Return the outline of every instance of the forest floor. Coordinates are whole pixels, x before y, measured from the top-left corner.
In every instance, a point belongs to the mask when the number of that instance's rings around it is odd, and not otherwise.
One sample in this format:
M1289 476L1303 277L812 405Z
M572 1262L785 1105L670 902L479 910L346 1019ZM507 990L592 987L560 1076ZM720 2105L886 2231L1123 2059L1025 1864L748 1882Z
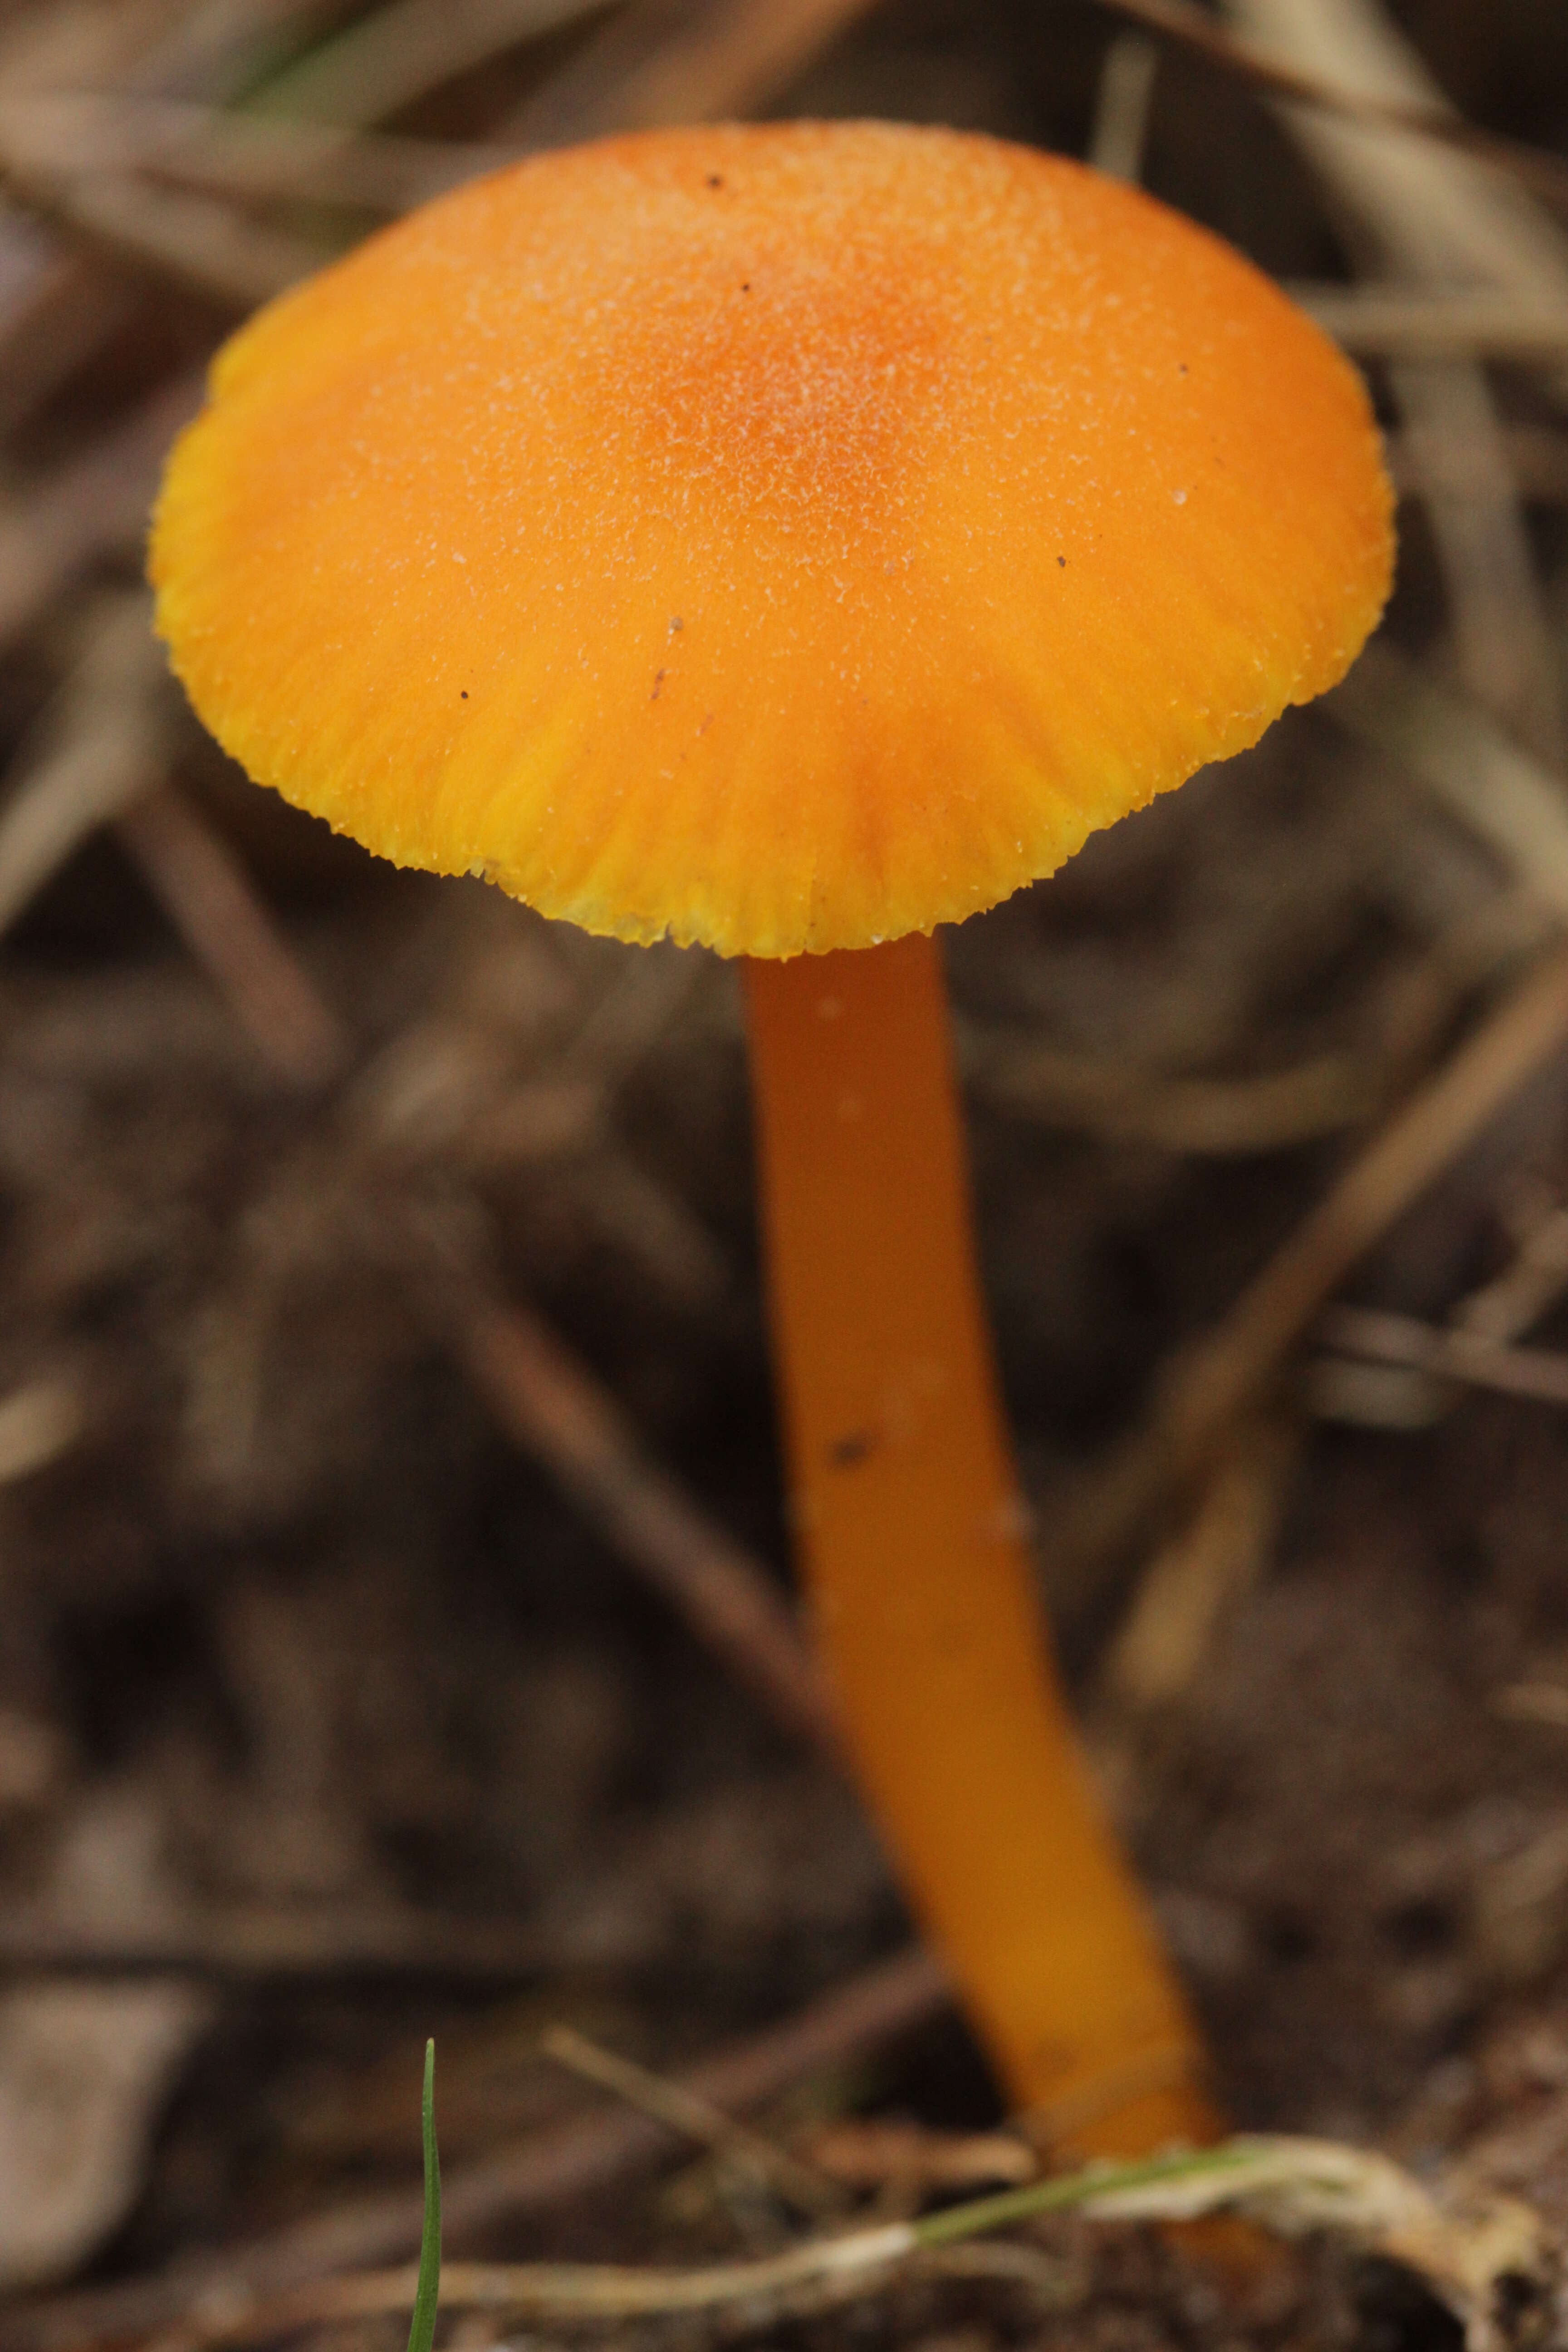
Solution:
M418 2242L419 2067L436 2036L451 2256L699 2264L778 2251L804 2230L784 2196L542 2051L547 2027L727 2094L854 2212L891 2215L1029 2159L910 1923L858 1800L650 1579L638 1497L675 1493L690 1545L722 1536L775 1600L791 1590L759 1271L744 1040L734 973L705 953L626 949L550 925L480 885L393 873L249 787L205 739L147 652L137 520L196 363L274 277L371 224L319 196L93 150L100 130L36 110L51 89L214 106L228 92L217 8L147 1L0 11L0 2277L5 2352L219 2341L246 2302L410 2257ZM1568 1022L1420 1163L1409 1115L1466 1057L1483 1097L1522 1003L1561 958L1568 436L1550 352L1384 349L1369 323L1365 358L1399 481L1404 551L1382 669L1095 842L1068 868L947 939L987 1291L1059 1650L1096 1769L1200 2016L1237 2128L1323 2137L1533 2206L1555 2248L1568 2225ZM1110 11L895 0L733 94L742 109L952 120L1079 152L1130 128L1128 90L1153 60L1143 177L1287 278L1354 295L1346 253L1395 280L1402 247L1369 179L1321 180L1243 72L1174 39L1142 51ZM1006 2257L900 2274L858 2299L617 2324L617 2345L691 2347L752 2336L812 2352L1447 2347L1459 2323L1413 2274L1331 2233L1241 2270L1182 2235L1063 2218L1014 2233ZM634 0L619 14L395 77L362 114L405 141L384 173L426 148L612 121L626 75L673 25ZM1568 37L1547 8L1407 5L1398 21L1468 119L1560 159L1568 138ZM1237 1307L1287 1258L1301 1286L1199 1464L1162 1453L1160 1401L1202 1346L1247 1354ZM313 58L336 106L386 48L331 57L332 31L396 8L230 8ZM1352 1252L1322 1208L1382 1149L1385 1208ZM466 2314L452 2341L553 2347L583 2325ZM1520 2344L1563 2332L1551 2281L1495 2315ZM407 2320L326 2315L292 2325L382 2352ZM1540 236L1567 288L1568 226L1542 204L1497 266ZM586 1398L608 1450L586 1474L560 1433ZM1522 761L1529 814L1510 836L1484 811ZM1222 14L1288 52L1289 6ZM1434 730L1473 782L1445 785Z

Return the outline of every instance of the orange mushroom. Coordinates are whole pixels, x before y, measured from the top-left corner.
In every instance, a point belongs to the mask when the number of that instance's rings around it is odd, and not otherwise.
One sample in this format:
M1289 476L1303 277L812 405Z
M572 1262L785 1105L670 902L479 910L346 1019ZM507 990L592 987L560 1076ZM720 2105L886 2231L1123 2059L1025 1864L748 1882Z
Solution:
M1129 2152L1208 2128L1192 2024L1090 1791L1056 1693L976 1285L934 929L1058 867L1086 838L1339 679L1378 617L1391 570L1390 500L1361 383L1306 319L1228 248L1141 194L1064 162L980 137L860 123L688 129L537 158L443 198L264 311L218 357L208 405L171 461L153 534L160 626L198 713L254 776L400 864L484 875L545 912L633 941L666 937L746 958L774 1315L800 1548L850 1748L915 1904L940 1940L1012 2098L1050 2113L1069 2145Z

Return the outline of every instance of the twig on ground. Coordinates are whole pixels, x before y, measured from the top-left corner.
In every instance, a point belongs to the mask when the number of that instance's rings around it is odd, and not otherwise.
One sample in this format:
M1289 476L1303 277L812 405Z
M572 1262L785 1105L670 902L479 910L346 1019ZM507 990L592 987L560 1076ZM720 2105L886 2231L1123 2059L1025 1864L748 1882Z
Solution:
M618 1554L631 1561L787 1730L836 1755L837 1732L824 1685L788 1608L765 1570L712 1522L648 1453L639 1433L609 1396L536 1317L489 1294L473 1278L452 1274L431 1286L431 1306L456 1354L504 1428L550 1471Z
M155 786L163 772L166 746L163 716L163 665L149 632L145 599L137 593L107 598L89 618L82 651L33 742L23 754L20 775L0 812L0 932L6 929L91 834Z
M1329 184L1342 194L1361 229L1389 258L1393 275L1438 287L1493 287L1559 309L1568 290L1568 241L1559 222L1526 191L1532 186L1560 205L1565 168L1563 160L1523 150L1519 173L1478 168L1479 158L1502 163L1489 135L1460 119L1409 40L1376 0L1225 0L1225 14L1247 35L1263 37L1273 58L1308 79L1350 92L1355 104L1337 110L1282 108L1294 137L1312 152ZM1531 154L1548 169L1538 175L1530 169Z
M1205 1473L1238 1414L1264 1396L1324 1302L1369 1248L1482 1130L1506 1102L1568 1045L1568 951L1560 949L1540 962L1418 1093L1401 1108L1299 1226L1214 1330L1180 1350L1165 1369L1148 1420L1098 1477L1078 1515L1075 1548L1081 1556L1100 1556L1121 1548L1175 1491L1188 1490Z
M1094 122L1085 158L1092 167L1110 176L1136 184L1142 176L1143 152L1160 58L1159 46L1141 34L1128 33L1116 37L1109 47L1100 71Z
M605 1137L595 1160L592 1180L586 1188L585 1211L611 1244L646 1269L668 1298L689 1313L710 1312L731 1291L731 1270L723 1250L675 1192L648 1175L613 1138Z
M175 96L242 93L252 89L260 75L279 72L279 58L311 46L320 30L321 0L221 0L217 6L198 5L179 10L153 49L118 79L127 89L163 91Z
M1362 1123L1375 1110L1381 1092L1371 1071L1342 1054L1323 1054L1283 1070L1232 1079L1163 1076L1120 1061L1097 1059L993 1033L965 1039L964 1076L981 1096L1026 1122L1184 1153L1241 1156L1283 1149Z
M248 110L258 116L312 121L341 126L366 125L396 114L432 89L603 5L603 0L470 0L458 11L447 0L384 0L383 4L313 47L255 94Z
M60 180L144 172L220 194L324 203L389 213L402 212L469 178L518 159L516 148L405 137L129 92L62 91L0 100L0 164Z
M81 1433L87 1418L81 1380L64 1370L38 1377L0 1397L0 1486L28 1476L50 1465L70 1448Z
M1300 1434L1292 1423L1278 1416L1247 1424L1217 1465L1187 1526L1151 1559L1107 1656L1101 1685L1114 1707L1142 1713L1176 1701L1194 1686L1223 1624L1258 1581L1274 1542L1300 1456Z
M571 2026L557 2024L545 2029L539 2044L542 2053L719 2155L725 2162L809 2217L822 2220L842 2211L845 2201L839 2185L766 2137L734 2120L721 2108L685 2087L597 2044Z
M1331 68L1327 75L1303 69L1297 61L1276 57L1228 30L1192 0L1100 0L1102 6L1206 57L1262 91L1373 129L1412 132L1446 143L1557 205L1568 205L1568 165L1552 152L1503 137L1458 117L1440 105L1372 95L1344 84Z
M0 2316L0 2352L69 2352L136 2339L175 2327L200 2339L243 2324L257 2305L310 2287L341 2271L408 2257L419 2244L425 2202L417 2189L374 2195L226 2253L143 2277L52 2298ZM912 1948L865 1972L784 2021L721 2051L672 2079L695 2095L740 2114L764 2105L812 2074L852 2065L931 2019L946 2002L946 1980L936 1959ZM663 2159L672 2146L668 2129L647 2115L621 2107L573 2118L447 2174L443 2204L447 2243L461 2243L523 2212L550 2209Z
M713 961L703 950L679 950L665 943L645 950L594 1001L585 1014L552 1056L551 1076L557 1080L592 1076L595 1084L612 1092L623 1085L658 1045L711 972Z
M1423 491L1446 590L1458 674L1469 692L1552 765L1562 760L1562 718L1553 649L1500 423L1486 374L1472 357L1396 360L1388 373L1395 404L1417 435L1414 446L1430 464ZM1507 187L1430 140L1393 131L1375 133L1288 107L1284 125L1321 174L1366 271L1447 293L1479 281L1560 311L1568 294L1568 240L1517 188ZM1441 106L1441 92L1376 0L1226 0L1227 13L1293 64L1384 100ZM1471 453L1466 479L1450 477L1442 456L1450 436L1463 436Z
M1502 427L1502 443L1511 474L1526 506L1564 506L1568 501L1568 437L1552 425L1509 425ZM1432 470L1432 455L1415 446L1417 436L1406 426L1384 440L1389 475L1400 498L1413 497ZM1440 457L1454 482L1469 482L1476 460L1467 439L1446 437ZM1491 463L1489 453L1480 463Z
M1506 289L1428 290L1373 283L1352 287L1296 280L1287 289L1328 334L1356 358L1419 362L1454 360L1492 361L1556 370L1568 361L1568 318L1540 298ZM1472 487L1480 469L1476 453L1468 447L1468 425L1457 420L1451 429L1467 435L1467 488ZM1414 488L1408 463L1403 478L1407 491ZM1415 429L1430 430L1426 419L1412 419ZM1495 471L1489 458L1488 478Z
M1386 643L1371 645L1344 682L1324 699L1323 709L1350 732L1418 779L1468 830L1505 860L1513 874L1561 919L1568 921L1568 805L1559 781L1473 701L1447 688Z
M1494 1694L1491 1704L1496 1714L1507 1720L1545 1725L1554 1728L1568 1729L1568 1685L1529 1680L1504 1685Z
M1514 1396L1568 1406L1568 1354L1518 1347L1459 1328L1435 1326L1413 1316L1343 1306L1328 1310L1313 1334L1325 1346L1350 1357L1413 1369Z
M749 113L760 108L868 8L871 0L686 0L674 11L666 0L632 0L506 127L507 133L542 146L561 144L609 131Z
M1396 1101L1428 1076L1466 1011L1495 992L1497 986L1553 944L1561 929L1560 921L1536 891L1522 886L1490 891L1457 919L1447 922L1424 950L1392 972L1383 990L1369 1006L1369 1034L1363 1053L1382 1072L1389 1097Z
M1504 1342L1519 1338L1560 1301L1568 1286L1568 1209L1537 1196L1517 1204L1507 1221L1516 1251L1502 1271L1470 1293L1460 1304L1453 1319L1458 1328L1479 1338Z
M1417 1318L1346 1308L1329 1312L1317 1334L1329 1353L1315 1359L1307 1368L1304 1391L1310 1407L1328 1417L1409 1428L1427 1427L1443 1417L1465 1384L1485 1386L1545 1402L1568 1402L1568 1358L1511 1346L1568 1289L1568 1211L1537 1202L1523 1222L1516 1222L1517 1253L1500 1275L1457 1303L1443 1328Z
M263 1061L289 1084L308 1089L323 1087L348 1068L351 1040L254 890L240 859L178 789L166 784L117 814L116 833L199 961L215 980Z
M136 310L139 291L87 252L61 245L38 225L19 215L16 219L50 251L43 267L12 286L0 313L0 434L10 435L54 394L71 373L127 324Z
M1388 383L1427 472L1422 492L1447 594L1457 675L1467 690L1550 767L1562 769L1563 742L1554 634L1549 623L1500 421L1486 371L1474 357L1391 361ZM1468 457L1463 476L1450 474L1443 456L1450 441L1465 444Z
M929 2192L1005 2183L1017 2185L1038 2175L1039 2156L1025 2138L1007 2132L963 2133L936 2130L912 2122L846 2118L822 2126L808 2135L804 2144L813 2164L832 2179L865 2190L890 2185Z
M619 1558L669 1604L696 1637L793 1738L804 1738L837 1761L837 1741L828 1694L788 1604L765 1567L708 1517L696 1498L658 1461L614 1397L542 1318L501 1297L479 1269L487 1253L476 1212L426 1213L407 1202L398 1223L400 1266L426 1316L503 1431L543 1468Z
M0 173L17 201L86 237L92 245L142 271L153 270L231 310L248 310L319 268L331 255L331 247L248 219L226 202L191 191L163 187L130 173L73 173L17 167L0 158Z
M603 1951L574 1948L571 1939L529 1927L430 1914L329 1907L243 1906L192 1916L144 1933L88 1925L13 1905L0 1920L0 1978L188 1976L221 1979L421 1977L495 1983L583 1966Z
M1568 435L1550 425L1511 423L1504 427L1503 443L1509 466L1521 498L1528 503L1560 506L1568 502ZM1415 448L1408 427L1385 440L1385 455L1396 491L1403 497L1415 492L1430 469L1426 456ZM1441 457L1451 478L1463 485L1479 463L1490 464L1489 454L1479 460L1465 438L1447 437Z
M26 494L0 505L0 646L16 638L89 562L109 550L140 542L163 458L174 435L197 411L205 390L200 372L190 372L162 385L130 417L86 451L41 478Z
M89 627L88 644L44 733L43 752L0 814L0 930L10 923L94 830L110 822L202 965L213 975L265 1062L290 1085L319 1087L339 1073L348 1061L347 1037L259 901L238 859L176 789L163 782L166 667L151 632L146 597L139 592L108 599Z
M86 11L72 11L79 31L67 57L52 56L0 79L0 117L29 135L47 137L58 104L100 109L91 134L58 160L68 170L101 175L114 162L103 152L99 123L140 105L223 100L251 81L267 45L283 36L292 18L310 18L316 0L229 0L220 8L192 8L160 27L163 37L128 63L103 37L116 17L133 23L136 11L100 10L91 26ZM123 326L142 305L148 289L130 281L96 238L89 243L68 230L43 275L23 290L0 321L0 430L10 430ZM62 77L85 95L60 100ZM234 124L237 117L209 105L212 120ZM35 8L36 20L52 12Z

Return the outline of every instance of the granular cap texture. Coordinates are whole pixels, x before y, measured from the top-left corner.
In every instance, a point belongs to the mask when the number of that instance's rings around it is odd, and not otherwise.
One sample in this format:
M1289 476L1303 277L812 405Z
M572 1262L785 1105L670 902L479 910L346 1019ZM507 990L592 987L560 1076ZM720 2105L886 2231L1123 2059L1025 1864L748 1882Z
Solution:
M863 122L659 131L536 158L438 200L262 311L218 356L207 406L173 455L152 540L160 626L199 715L254 777L402 865L483 874L547 913L633 940L663 936L763 957L864 945L966 916L1058 866L1090 833L1256 739L1282 709L1337 681L1378 618L1391 570L1390 499L1361 381L1308 320L1230 248L1145 196L1068 162L981 137Z

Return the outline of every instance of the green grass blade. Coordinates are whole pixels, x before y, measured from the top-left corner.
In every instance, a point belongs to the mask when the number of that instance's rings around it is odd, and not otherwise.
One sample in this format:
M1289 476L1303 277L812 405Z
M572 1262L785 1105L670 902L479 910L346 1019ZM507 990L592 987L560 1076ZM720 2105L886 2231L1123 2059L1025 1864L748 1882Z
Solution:
M911 2224L911 2239L921 2247L933 2247L959 2242L1044 2213L1095 2203L1096 2199L1165 2183L1175 2184L1254 2171L1259 2160L1256 2146L1224 2142L1220 2146L1120 2163L1100 2161L1072 2174L1055 2176L922 2216Z
M434 2040L426 2042L422 2103L425 2205L418 2275L407 2352L431 2352L438 2304L441 2260L441 2199L439 2164L434 2113Z

